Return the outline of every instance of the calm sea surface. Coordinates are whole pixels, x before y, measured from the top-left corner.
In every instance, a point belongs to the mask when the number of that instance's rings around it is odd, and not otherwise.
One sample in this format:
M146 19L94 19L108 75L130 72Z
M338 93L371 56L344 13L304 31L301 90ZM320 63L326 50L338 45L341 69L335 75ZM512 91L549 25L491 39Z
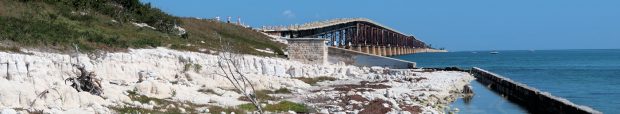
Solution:
M620 113L620 50L616 49L610 49L608 50L547 50L525 51L499 51L501 54L489 54L489 51L466 52L430 53L425 53L397 56L393 57L417 62L417 67L440 67L455 66L463 68L479 67L499 74L543 91L551 93L553 95L565 98L577 104L589 106L604 113ZM461 113L525 113L519 106L509 103L488 90L484 90L484 86L474 83L472 85L476 94L472 101L467 103L460 101L453 103L453 107L459 107Z

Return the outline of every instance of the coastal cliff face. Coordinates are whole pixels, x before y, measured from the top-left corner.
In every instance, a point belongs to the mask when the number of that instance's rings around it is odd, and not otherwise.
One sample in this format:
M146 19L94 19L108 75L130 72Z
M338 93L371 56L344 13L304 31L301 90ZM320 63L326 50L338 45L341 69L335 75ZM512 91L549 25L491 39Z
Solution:
M162 48L154 49L131 49L127 52L107 53L94 56L80 55L74 58L70 55L53 53L29 51L25 53L14 53L0 52L0 108L8 112L17 111L55 113L114 113L114 108L123 107L132 107L151 110L157 110L153 107L171 107L151 102L139 102L130 97L134 94L143 95L150 98L163 99L173 102L220 106L235 106L249 102L237 99L243 95L231 90L232 86L224 77L217 75L219 71L217 55L173 50ZM366 100L382 99L388 102L392 112L400 111L399 104L408 100L408 105L415 105L423 112L441 112L443 105L451 102L474 77L462 72L420 72L416 70L394 70L378 67L358 67L341 64L323 65L310 65L278 58L273 58L245 55L237 61L242 63L240 67L258 89L273 90L284 88L295 91L291 94L300 94L295 96L283 97L294 101L303 102L320 94L324 96L339 96L338 91L323 93L311 90L321 88L334 89L335 85L340 85L350 83L358 83L362 80L372 80L385 84L387 88L378 88L372 92L358 92ZM78 58L88 71L93 71L101 82L104 94L100 97L86 92L78 92L66 83L65 79L76 76L77 70L71 65L78 63ZM336 78L340 80L319 83L318 85L311 85L293 77L305 77L310 78L319 76ZM347 110L346 106L339 109L316 107L320 111L338 112L355 111L354 109ZM194 107L196 112L208 112L208 107ZM422 81L408 82L401 81L414 78ZM311 106L324 106L319 103L307 102ZM199 90L209 90L213 92L203 92ZM177 106L179 109L188 107Z

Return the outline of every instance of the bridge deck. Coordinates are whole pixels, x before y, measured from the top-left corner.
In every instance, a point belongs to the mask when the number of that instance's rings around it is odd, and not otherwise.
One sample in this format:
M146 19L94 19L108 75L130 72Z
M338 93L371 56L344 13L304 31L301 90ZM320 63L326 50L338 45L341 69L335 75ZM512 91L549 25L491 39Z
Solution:
M391 28L387 26L385 26L366 18L341 18L337 19L333 19L322 21L311 22L299 25L293 25L284 27L280 26L270 27L265 27L264 26L263 31L294 31L307 30L321 28L342 24L353 22L367 22L384 28L398 33L401 34L406 35L408 35L401 32Z

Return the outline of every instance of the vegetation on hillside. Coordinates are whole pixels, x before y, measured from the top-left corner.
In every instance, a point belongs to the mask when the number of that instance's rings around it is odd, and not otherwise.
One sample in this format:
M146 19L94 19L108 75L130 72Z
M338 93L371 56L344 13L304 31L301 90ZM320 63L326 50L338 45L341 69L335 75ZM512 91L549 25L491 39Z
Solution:
M272 41L266 36L250 29L235 25L208 20L176 17L165 13L147 3L142 3L138 0L0 0L0 47L24 47L40 49L64 51L71 49L71 44L77 44L82 49L88 51L100 50L107 51L117 51L129 48L167 47L175 49L192 51L207 50L217 50L220 44L218 38L222 38L223 42L230 42L240 53L262 55L274 55L257 51L254 49L270 49L281 55L284 45ZM134 23L145 23L154 28L142 27L135 26ZM175 26L185 28L187 32L183 35Z

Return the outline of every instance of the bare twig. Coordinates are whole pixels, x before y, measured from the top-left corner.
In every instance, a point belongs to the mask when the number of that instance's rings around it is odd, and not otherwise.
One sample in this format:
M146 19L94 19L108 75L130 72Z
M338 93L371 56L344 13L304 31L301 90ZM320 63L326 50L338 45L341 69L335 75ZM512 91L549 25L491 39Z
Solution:
M235 89L241 93L250 100L251 103L255 106L259 113L264 113L259 101L256 96L256 90L254 86L244 73L239 70L239 65L240 65L239 61L243 61L245 59L232 51L234 50L229 43L223 44L220 35L219 40L221 45L221 49L218 58L218 65L221 71L221 74L217 74L224 77L232 84Z

